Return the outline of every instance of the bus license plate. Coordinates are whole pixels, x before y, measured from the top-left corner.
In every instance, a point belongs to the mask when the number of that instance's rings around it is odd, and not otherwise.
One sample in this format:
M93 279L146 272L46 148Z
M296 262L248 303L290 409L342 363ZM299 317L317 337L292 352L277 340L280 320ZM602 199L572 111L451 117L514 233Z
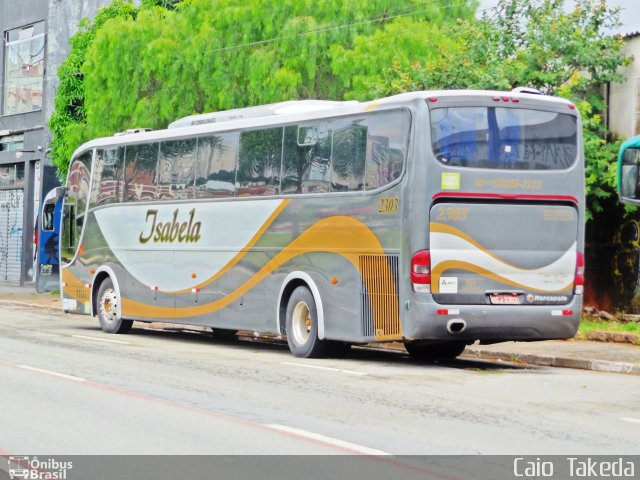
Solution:
M504 293L498 293L494 294L490 294L490 300L492 304L520 304L519 298L518 294Z

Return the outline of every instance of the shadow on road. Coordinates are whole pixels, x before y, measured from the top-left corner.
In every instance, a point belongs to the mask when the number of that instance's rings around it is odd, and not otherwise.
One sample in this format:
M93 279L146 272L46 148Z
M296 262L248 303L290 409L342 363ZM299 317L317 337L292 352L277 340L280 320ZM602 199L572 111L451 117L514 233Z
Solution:
M544 368L526 364L496 360L475 359L463 356L451 360L417 361L410 358L406 351L400 349L384 348L365 346L353 346L349 349L340 349L340 353L329 357L335 359L365 361L369 363L383 363L427 368L440 367L489 373L526 372L545 370ZM237 348L259 348L265 351L280 352L289 358L290 354L286 340L273 337L257 336L250 332L241 331L237 334L227 331L195 330L188 327L174 326L160 328L139 327L135 326L127 336L134 336L189 342L214 346L219 345ZM85 327L89 330L96 330L96 328Z

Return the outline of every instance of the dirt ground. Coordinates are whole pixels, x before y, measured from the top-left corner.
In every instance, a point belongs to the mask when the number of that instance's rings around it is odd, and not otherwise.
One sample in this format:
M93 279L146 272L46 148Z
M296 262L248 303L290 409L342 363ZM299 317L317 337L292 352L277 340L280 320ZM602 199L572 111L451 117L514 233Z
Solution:
M51 307L53 309L62 310L61 303L59 294L54 294L20 293L4 293L0 295L0 300L10 301L23 303L34 304L41 306Z

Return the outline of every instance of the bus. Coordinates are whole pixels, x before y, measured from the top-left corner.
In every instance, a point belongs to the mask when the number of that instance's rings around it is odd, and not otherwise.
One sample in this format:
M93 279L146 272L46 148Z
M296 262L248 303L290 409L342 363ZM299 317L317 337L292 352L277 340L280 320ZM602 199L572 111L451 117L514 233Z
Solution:
M38 292L55 290L59 289L60 281L59 260L60 224L62 208L62 200L64 193L64 189L60 187L55 187L45 195L36 227L36 234L35 243L38 250L38 265L39 273L37 283L37 288Z
M640 134L624 142L621 146L618 154L617 165L618 194L621 201L628 204L640 205L640 187L638 171L638 167L640 163Z
M135 321L200 325L222 332L247 330L285 336L293 356L318 358L354 344L400 341L415 359L454 358L469 344L571 338L580 322L584 277L584 165L580 117L573 103L525 89L510 91L416 91L367 102L296 101L190 116L157 131L136 130L90 141L77 149L70 162L61 223L61 293L64 312L97 316L105 333L126 333Z

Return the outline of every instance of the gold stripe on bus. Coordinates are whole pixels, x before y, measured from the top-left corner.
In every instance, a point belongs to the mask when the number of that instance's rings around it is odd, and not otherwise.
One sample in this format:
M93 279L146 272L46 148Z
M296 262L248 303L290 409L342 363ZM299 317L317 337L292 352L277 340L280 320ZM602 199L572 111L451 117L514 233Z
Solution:
M516 270L528 271L538 270L534 268L530 269L518 267L507 262L484 247L466 233L463 231L448 225L436 222L430 222L430 232L448 234L462 239L471 244L479 250L501 263Z
M233 268L249 251L257 242L289 203L291 199L284 199L281 203L267 219L261 227L242 250L241 250L219 271L213 276L199 284L188 288L176 291L163 291L163 293L180 294L192 292L192 288L201 288L209 285Z
M147 304L126 298L121 299L123 316L129 316L149 318L186 318L209 314L230 305L278 268L299 255L309 253L334 253L340 255L352 263L359 270L359 255L363 254L384 255L384 250L377 237L363 222L349 216L334 216L319 221L301 234L259 270L253 277L226 296L208 304L182 308L162 307ZM387 295L396 295L396 287L391 270L387 265L382 288ZM383 324L386 306L376 300L372 305L375 325ZM383 332L376 332L376 339L398 339L402 337L401 329L397 328L398 334L388 336ZM372 292L381 287L373 285L374 279L365 276L367 291Z
M455 269L468 271L505 284L522 289L525 289L541 293L554 293L563 292L573 288L574 284L573 280L564 287L556 290L550 290L533 287L529 285L520 284L488 270L484 268L468 262L453 260L442 262L435 267L432 272L432 287L434 295L439 293L439 280L443 273L448 270Z
M67 268L63 268L61 271L62 282L66 283L66 287L63 287L63 291L65 295L74 299L81 303L87 303L90 298L90 288L85 287L86 282L83 281L78 278ZM81 296L76 293L78 289L84 290L88 290L85 296Z

